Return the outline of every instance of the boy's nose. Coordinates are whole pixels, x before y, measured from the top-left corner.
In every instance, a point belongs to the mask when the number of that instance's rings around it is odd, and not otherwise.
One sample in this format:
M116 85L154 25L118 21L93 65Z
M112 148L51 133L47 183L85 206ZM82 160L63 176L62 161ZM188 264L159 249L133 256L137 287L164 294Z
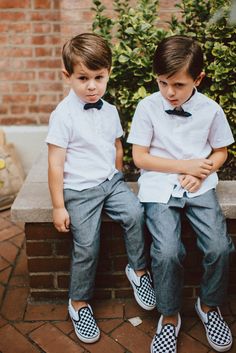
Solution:
M92 80L88 82L88 89L93 90L96 88L96 85L94 81Z
M175 94L175 92L173 88L172 87L168 87L167 92L167 96L170 97L174 96Z

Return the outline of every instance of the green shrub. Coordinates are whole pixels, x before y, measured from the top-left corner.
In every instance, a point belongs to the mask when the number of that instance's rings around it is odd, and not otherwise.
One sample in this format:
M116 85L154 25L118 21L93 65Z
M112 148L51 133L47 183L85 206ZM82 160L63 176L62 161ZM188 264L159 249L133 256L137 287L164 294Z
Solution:
M106 99L117 106L126 135L124 140L125 148L125 159L126 167L133 169L130 146L125 143L134 111L139 100L152 93L158 89L152 70L152 59L156 46L165 36L173 34L184 34L196 38L203 46L205 54L205 65L207 77L200 88L204 93L218 102L224 110L228 118L234 135L236 131L235 102L236 95L235 88L235 28L227 22L228 13L231 2L227 0L183 0L176 6L182 11L182 20L177 20L174 16L170 24L170 31L158 27L158 0L137 0L134 10L127 0L113 0L115 15L112 19L103 14L105 9L100 0L93 0L94 5L95 17L93 24L93 30L104 37L111 43L113 54L113 68L107 91ZM228 162L220 175L223 179L236 179L236 165L235 160L236 150L235 145L230 147L230 156ZM219 8L222 8L222 16L215 22L210 20Z
M225 0L182 0L181 4L175 5L181 10L182 16L182 20L177 20L177 18L173 17L170 28L175 34L186 34L195 38L202 44L205 56L205 67L206 77L201 88L202 92L220 104L226 114L234 135L236 136L236 71L236 35L236 31L235 24L229 23L229 12L233 1ZM227 162L224 166L219 174L221 179L236 179L236 163L235 159L236 153L236 144L229 147L229 157Z

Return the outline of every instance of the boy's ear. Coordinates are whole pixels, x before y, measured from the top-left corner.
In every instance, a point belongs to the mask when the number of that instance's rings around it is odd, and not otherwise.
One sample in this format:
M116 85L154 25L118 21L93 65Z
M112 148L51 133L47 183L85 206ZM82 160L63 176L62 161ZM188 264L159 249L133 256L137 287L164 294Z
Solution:
M201 72L198 77L197 77L195 81L195 85L196 87L199 86L202 80L205 76L205 73L203 72Z
M62 69L62 73L65 79L69 79L70 77L69 73L64 69Z
M112 73L112 66L109 70L108 68L108 81L109 81L111 73Z

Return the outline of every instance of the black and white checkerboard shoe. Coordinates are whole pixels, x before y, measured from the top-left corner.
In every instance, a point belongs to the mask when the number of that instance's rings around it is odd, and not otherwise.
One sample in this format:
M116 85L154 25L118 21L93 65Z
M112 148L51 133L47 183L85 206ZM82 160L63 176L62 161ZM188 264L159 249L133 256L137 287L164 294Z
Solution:
M217 306L215 310L211 310L207 313L204 313L201 308L200 298L198 298L195 306L197 314L198 314L205 328L207 338L210 345L212 347L218 352L225 352L229 350L232 345L232 335L230 329L227 324L222 317L220 310Z
M166 324L164 325L162 324L163 320L163 316L160 317L157 328L157 331L152 341L151 346L151 353L176 353L177 351L177 339L181 324L181 319L179 313L178 316L178 323L176 327L172 324Z
M100 331L93 316L93 312L91 307L88 303L88 306L84 307L82 307L79 311L75 311L71 303L71 300L69 300L68 310L74 327L75 332L77 336L82 342L89 343L93 343L97 341L100 337Z
M129 280L133 288L135 298L137 302L143 309L148 310L152 310L156 307L156 302L155 293L152 285L152 281L149 272L148 272L140 277L136 275L135 271L133 270L129 264L128 263L125 270L127 277Z

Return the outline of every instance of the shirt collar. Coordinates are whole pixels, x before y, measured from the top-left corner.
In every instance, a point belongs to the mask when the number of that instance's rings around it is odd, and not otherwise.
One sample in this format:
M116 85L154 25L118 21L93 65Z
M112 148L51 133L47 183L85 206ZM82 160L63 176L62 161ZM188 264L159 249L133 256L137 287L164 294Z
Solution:
M194 88L194 93L192 95L186 102L182 104L182 107L184 111L188 111L192 110L197 100L198 94L198 92L196 88Z

